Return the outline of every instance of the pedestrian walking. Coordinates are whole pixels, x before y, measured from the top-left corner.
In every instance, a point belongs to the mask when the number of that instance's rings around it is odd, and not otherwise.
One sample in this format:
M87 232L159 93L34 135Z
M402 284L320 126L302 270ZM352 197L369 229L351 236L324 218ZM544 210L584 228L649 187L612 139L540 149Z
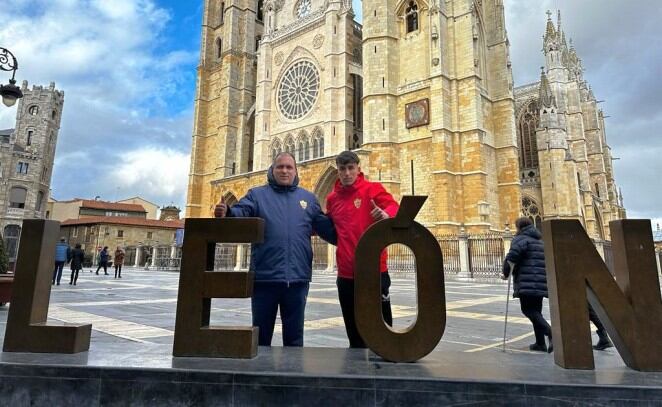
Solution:
M61 237L59 242L56 244L55 253L55 260L54 265L55 267L53 272L52 285L60 285L60 282L64 266L70 259L70 249L64 237Z
M99 273L99 270L103 267L104 271L104 275L108 275L107 270L107 266L108 260L110 256L108 252L108 246L104 246L102 250L99 254L99 258L98 267L96 271L96 275L100 274Z
M121 275L122 267L125 255L124 251L118 246L114 254L114 260L113 262L115 270L115 274L114 278L122 278Z
M84 260L85 253L81 248L81 244L77 243L74 248L71 252L71 272L70 285L76 285L80 270L81 271Z
M541 234L527 217L522 217L517 219L515 223L517 231L503 265L502 279L507 279L511 273L510 263L514 263L513 272L513 297L519 298L522 312L532 323L534 330L536 342L528 347L533 351L553 352L551 327L542 314L542 308L543 298L548 296L545 266L544 247ZM545 342L547 337L549 345Z

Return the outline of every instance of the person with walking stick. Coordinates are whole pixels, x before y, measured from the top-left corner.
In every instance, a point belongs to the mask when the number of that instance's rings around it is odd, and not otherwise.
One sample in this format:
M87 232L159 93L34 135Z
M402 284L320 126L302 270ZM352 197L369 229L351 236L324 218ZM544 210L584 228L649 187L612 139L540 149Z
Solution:
M553 352L551 327L542 314L542 308L543 298L548 296L545 267L544 247L541 234L527 217L522 217L517 219L515 223L517 231L503 265L502 276L504 280L509 278L511 271L510 263L515 264L512 268L513 280L513 297L520 299L522 313L532 322L536 339L535 343L529 346L530 351ZM545 342L547 337L549 345Z

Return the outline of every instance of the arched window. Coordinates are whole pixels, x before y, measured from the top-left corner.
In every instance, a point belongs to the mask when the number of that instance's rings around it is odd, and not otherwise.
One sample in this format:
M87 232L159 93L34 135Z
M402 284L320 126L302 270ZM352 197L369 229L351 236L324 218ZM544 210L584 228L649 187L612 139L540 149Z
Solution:
M324 157L324 138L322 133L320 129L316 128L312 133L313 145L313 158Z
M221 38L217 38L216 43L216 57L219 58L221 57L222 53L222 40Z
M527 196L522 196L522 214L527 217L532 221L536 228L540 230L542 226L542 214L537 203L534 199Z
M599 196L600 198L600 191L598 183L595 183L595 192L598 198Z
M407 33L409 33L418 30L418 9L417 5L414 1L410 1L405 13L407 29Z
M10 208L16 208L21 209L25 208L25 204L27 193L26 189L22 187L12 187L10 191L10 195L9 199L10 203Z
M257 52L259 50L260 44L262 38L261 36L257 36L255 42L255 51Z
M29 146L32 144L32 139L34 132L33 130L28 130L27 132L27 136L26 145Z
M289 153L294 155L295 153L295 144L293 138L290 136L288 136L285 141L284 148L285 151Z
M297 147L298 153L298 161L300 162L305 160L304 155L304 144L302 140L301 139L298 143Z
M307 137L304 143L304 158L305 160L309 160L310 158L310 143Z
M282 151L280 141L277 139L275 139L272 144L271 150L272 152L272 161L275 160L276 156Z
M219 20L220 24L222 24L224 23L224 19L225 3L223 2L222 1L219 10L220 15L219 16Z
M536 129L539 124L539 111L536 101L531 101L520 116L517 129L518 143L520 159L520 169L530 169L539 167L536 134Z
M37 115L39 112L39 107L35 105L28 107L28 113L33 116Z

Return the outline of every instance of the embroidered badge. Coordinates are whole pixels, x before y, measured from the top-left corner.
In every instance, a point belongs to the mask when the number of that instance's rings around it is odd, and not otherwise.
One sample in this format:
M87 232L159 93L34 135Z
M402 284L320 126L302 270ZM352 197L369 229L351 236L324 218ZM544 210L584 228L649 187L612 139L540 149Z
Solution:
M354 200L354 204L357 209L360 208L361 204L361 200L362 199L358 198Z
M299 202L301 207L305 210L307 207L307 202L304 200L302 200Z

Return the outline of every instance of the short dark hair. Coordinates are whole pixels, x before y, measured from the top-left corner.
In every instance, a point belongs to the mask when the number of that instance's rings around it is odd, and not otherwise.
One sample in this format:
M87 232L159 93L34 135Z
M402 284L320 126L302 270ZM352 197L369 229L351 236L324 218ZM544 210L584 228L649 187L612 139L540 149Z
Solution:
M520 230L527 226L531 225L533 224L530 218L526 217L520 217L515 221L515 225L518 230Z
M78 242L75 246L75 248L81 248L81 244L79 243Z
M357 154L351 151L346 150L340 153L336 158L336 165L341 166L339 165L343 165L352 164L353 163L358 165L360 162L360 160Z

